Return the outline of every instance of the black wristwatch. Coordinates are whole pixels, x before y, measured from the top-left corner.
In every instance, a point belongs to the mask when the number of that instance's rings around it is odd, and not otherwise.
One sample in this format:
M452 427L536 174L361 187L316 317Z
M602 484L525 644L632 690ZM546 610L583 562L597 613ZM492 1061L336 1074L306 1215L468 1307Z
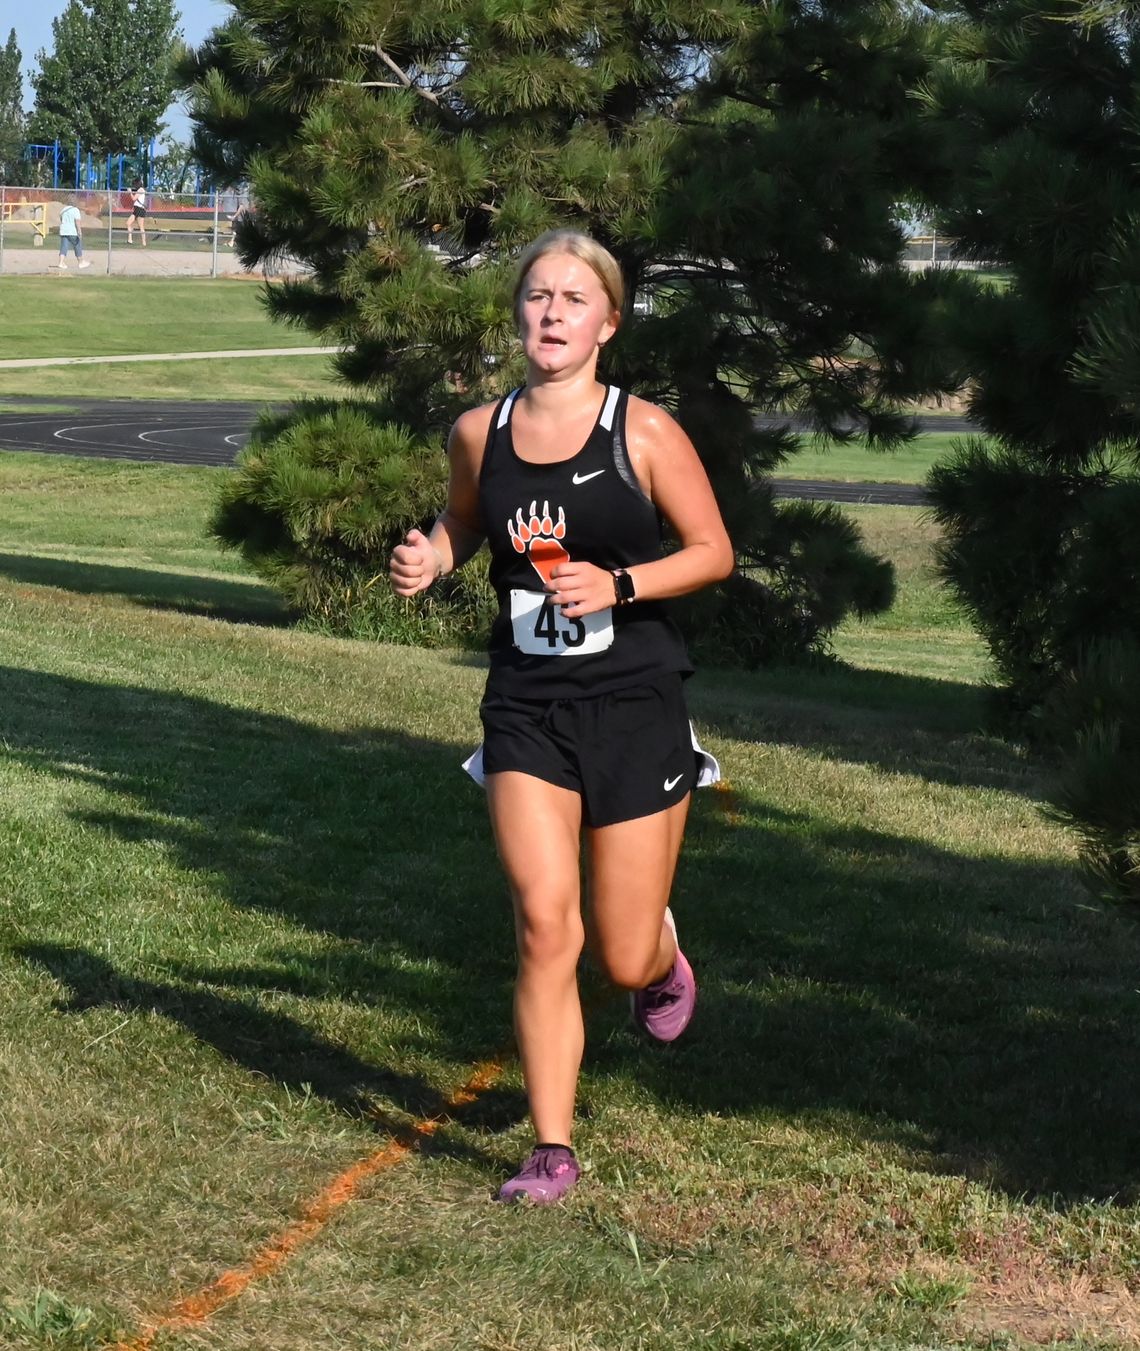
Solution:
M635 590L634 579L624 568L618 568L613 571L615 598L616 605L621 606L633 602L635 598Z

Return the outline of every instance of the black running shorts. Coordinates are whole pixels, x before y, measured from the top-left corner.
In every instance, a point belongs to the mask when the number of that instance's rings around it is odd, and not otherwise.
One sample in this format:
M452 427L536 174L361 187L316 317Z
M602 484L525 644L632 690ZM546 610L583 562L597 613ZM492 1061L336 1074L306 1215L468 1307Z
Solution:
M516 770L581 794L584 824L597 828L657 813L681 802L697 785L697 763L680 674L673 673L649 683L593 697L536 701L488 692L480 709L484 729L483 770L487 774Z

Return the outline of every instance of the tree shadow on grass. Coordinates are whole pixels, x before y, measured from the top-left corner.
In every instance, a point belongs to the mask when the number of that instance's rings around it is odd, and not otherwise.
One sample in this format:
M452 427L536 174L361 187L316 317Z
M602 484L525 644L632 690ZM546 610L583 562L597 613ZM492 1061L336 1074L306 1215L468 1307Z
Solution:
M340 732L193 698L0 668L0 745L11 758L41 771L108 789L125 807L77 814L97 855L106 841L166 848L181 867L199 874L233 905L285 916L319 940L257 946L268 973L259 980L246 964L197 963L184 951L158 951L105 916L110 965L77 951L58 974L80 999L113 998L124 985L230 1057L247 1067L298 1087L306 1082L341 1110L359 1116L358 1089L372 1099L385 1093L397 1112L419 1117L435 1091L406 1077L401 1062L445 1061L440 1074L460 1073L509 1038L509 991L513 968L510 919L493 861L481 795L460 770L457 748L368 729ZM278 994L295 992L300 1013L321 983L321 996L376 1008L378 1044L328 1050L278 1009ZM464 1110L464 1121L480 1130L505 1130L526 1113L520 1093L493 1088ZM54 931L47 935L63 956L76 945ZM217 990L207 997L186 992L205 982ZM156 966L173 978L168 986L152 979ZM367 1113L376 1122L383 1107L374 1099ZM499 956L476 961L491 946Z
M452 1108L427 1080L389 1065L378 1065L323 1037L303 1023L278 1010L268 1011L251 1001L213 992L187 967L187 986L129 976L90 950L61 944L27 943L12 949L24 960L39 966L69 991L68 997L54 1005L61 1013L76 1014L104 1006L128 1013L158 1014L179 1024L196 1040L215 1049L233 1063L292 1090L310 1092L340 1112L388 1135L422 1148L424 1138L407 1119L442 1117L456 1125L471 1125L473 1103ZM480 1096L478 1117L482 1123L495 1118L499 1129L522 1118L526 1109L521 1095L492 1089ZM450 1135L432 1139L437 1151L487 1165L487 1156ZM398 1115L385 1107L387 1103L396 1104Z
M0 575L21 583L54 587L84 595L117 595L146 608L172 611L241 623L280 627L291 622L277 593L250 582L202 577L155 570L6 553L0 553Z
M757 798L743 795L734 804L739 824L725 828L712 801L694 815L673 905L703 987L699 1017L687 1038L664 1056L642 1057L620 1035L612 1037L598 1068L636 1072L663 1097L702 1112L729 1114L763 1107L833 1119L838 1131L903 1143L931 1171L965 1175L1013 1195L1040 1197L1062 1206L1090 1199L1128 1204L1140 1201L1140 1105L1128 1067L1140 1056L1140 1027L1135 1016L1135 973L1140 963L1140 933L1126 918L1093 905L1071 867L949 852L916 840L772 812Z
M1012 1194L1129 1198L1140 1179L1140 1113L1127 1071L1140 1047L1133 998L1140 934L1115 917L1087 906L1070 868L986 855L984 839L971 857L869 827L841 827L743 795L730 819L716 794L699 794L675 896L683 937L702 978L700 1015L687 1037L663 1055L638 1047L608 1011L594 1021L589 1073L634 1079L685 1111L747 1114L764 1110L842 1117L850 1133L924 1151L932 1168L975 1175ZM250 1042L232 1048L217 1029L240 1010L294 998L298 1025L308 1004L332 999L375 1009L383 1036L333 1053L325 1089L331 1102L352 1102L351 1082L371 1084L413 1115L425 1105L420 1088L399 1078L425 1055L466 1067L506 1040L514 962L510 917L479 794L457 768L462 749L383 728L331 729L196 698L0 668L0 741L9 756L46 774L97 784L124 804L81 816L96 854L104 840L158 844L234 906L287 917L302 933L272 949L261 934L255 960L201 962L193 952L148 950L147 935L106 915L107 962L94 982L95 994L128 981L240 1063L295 1083L319 1081L309 1063L324 1052L312 1033L279 1028L292 1071L274 1050L272 1021ZM499 1105L469 1124L491 1129L518 1119L519 1099ZM66 931L36 936L41 955L76 945ZM59 975L82 1000L85 984L65 974ZM214 992L200 1000L192 987L203 982Z
M986 716L984 691L980 686L839 666L832 670L798 672L793 668L762 673L748 691L743 676L734 681L719 673L693 681L691 710L702 726L716 734L745 741L800 748L831 759L862 764L955 787L980 787L1040 798L1046 771L1019 748L981 731Z

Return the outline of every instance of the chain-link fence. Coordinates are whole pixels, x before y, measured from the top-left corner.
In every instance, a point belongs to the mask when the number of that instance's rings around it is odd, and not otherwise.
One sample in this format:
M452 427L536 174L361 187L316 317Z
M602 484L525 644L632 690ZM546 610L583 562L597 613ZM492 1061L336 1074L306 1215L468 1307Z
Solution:
M12 275L62 271L131 275L214 276L245 273L234 248L234 226L244 213L257 210L247 194L236 189L199 194L170 195L140 190L61 190L0 185L0 273ZM294 272L299 268L286 261L272 269L272 276Z
M28 274L59 270L131 275L213 276L241 274L245 271L235 253L233 226L244 213L257 211L248 194L236 189L177 195L131 190L49 189L0 185L0 274ZM995 266L961 256L955 239L931 233L908 238L903 255L905 266L916 270L932 266L972 268ZM300 265L284 259L265 271L269 275L285 275L302 270Z

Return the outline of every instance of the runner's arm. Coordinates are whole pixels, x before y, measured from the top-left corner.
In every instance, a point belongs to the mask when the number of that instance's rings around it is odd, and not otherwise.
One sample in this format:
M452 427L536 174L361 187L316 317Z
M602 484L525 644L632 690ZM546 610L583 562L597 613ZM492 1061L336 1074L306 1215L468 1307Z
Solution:
M626 568L633 581L636 601L664 599L684 595L729 576L734 566L734 553L704 467L687 435L665 411L637 398L630 398L626 420L627 440L632 463L642 488L671 525L682 547L664 558ZM550 574L557 584L551 597L570 619L606 608L615 602L613 575L591 564L572 561L555 567Z
M393 551L389 575L398 595L410 596L427 589L439 577L449 574L473 557L485 539L479 520L478 493L479 473L493 404L466 412L454 424L448 439L449 477L447 504L427 536L417 530L410 531L404 543Z

